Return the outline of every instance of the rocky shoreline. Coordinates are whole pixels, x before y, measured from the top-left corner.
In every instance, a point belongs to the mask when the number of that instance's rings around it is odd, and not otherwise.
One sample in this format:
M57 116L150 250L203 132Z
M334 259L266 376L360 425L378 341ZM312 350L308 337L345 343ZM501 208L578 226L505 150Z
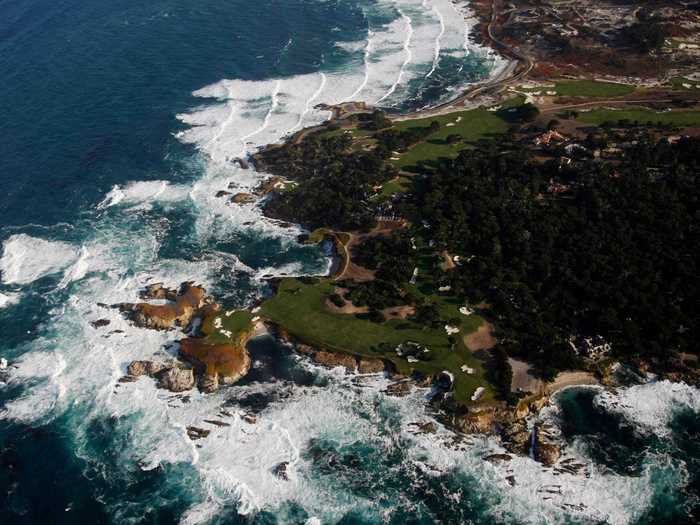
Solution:
M133 303L121 303L110 306L117 309L136 326L149 329L162 330L182 329L187 336L179 341L178 359L167 362L143 361L139 360L131 362L127 368L127 375L121 378L119 382L132 382L143 376L156 379L158 387L175 392L189 391L196 386L203 392L213 392L222 384L233 384L246 375L252 365L246 346L255 329L253 322L235 334L224 329L221 323L221 307L204 289L187 281L177 290L165 288L161 283L153 284L145 288L139 297L145 302ZM212 329L225 336L213 339Z

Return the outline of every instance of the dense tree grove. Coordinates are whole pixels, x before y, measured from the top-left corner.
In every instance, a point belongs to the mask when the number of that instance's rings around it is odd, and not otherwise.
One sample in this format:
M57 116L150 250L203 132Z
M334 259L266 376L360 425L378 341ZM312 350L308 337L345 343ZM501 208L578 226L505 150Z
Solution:
M599 334L612 343L615 353L627 355L662 355L672 350L697 351L699 293L698 288L699 205L700 140L686 137L675 144L641 139L620 164L583 160L568 174L571 190L561 198L547 192L549 179L565 176L556 163L536 164L527 150L490 147L463 153L426 180L425 191L419 194L415 210L430 223L429 236L453 254L460 254L465 262L452 273L452 289L474 301L485 300L490 303L507 350L537 363L545 376L574 363L574 356L568 341L573 334Z
M389 281L400 286L409 281L416 263L415 256L409 234L405 231L401 231L391 236L378 236L370 237L354 249L353 254L354 260L359 264L365 267L376 271L376 278Z
M309 228L328 226L341 229L367 229L374 224L374 210L366 203L373 187L379 185L395 176L395 170L385 163L383 155L374 151L350 151L352 140L349 136L342 135L323 138L315 136L308 137L299 144L288 144L266 150L257 157L256 162L269 172L294 180L298 183L295 189L274 196L267 204L266 211L271 216L300 223Z

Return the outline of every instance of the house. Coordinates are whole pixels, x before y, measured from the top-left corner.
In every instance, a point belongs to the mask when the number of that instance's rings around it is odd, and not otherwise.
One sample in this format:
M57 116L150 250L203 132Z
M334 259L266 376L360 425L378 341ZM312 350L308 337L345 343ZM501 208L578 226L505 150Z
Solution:
M534 143L539 146L544 145L548 146L552 143L557 143L565 141L567 137L565 137L555 130L550 130L540 135L534 139Z
M585 337L581 336L570 338L569 343L577 356L595 361L597 361L609 355L612 348L610 343L606 342L604 338L599 335Z

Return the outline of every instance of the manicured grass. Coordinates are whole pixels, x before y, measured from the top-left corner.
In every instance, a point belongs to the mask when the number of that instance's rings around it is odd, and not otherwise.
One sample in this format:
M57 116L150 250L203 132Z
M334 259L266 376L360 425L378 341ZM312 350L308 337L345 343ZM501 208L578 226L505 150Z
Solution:
M340 352L387 359L394 364L398 372L408 374L414 369L430 375L437 374L444 370L450 371L455 376L455 399L461 403L470 403L469 398L478 386L485 386L488 390L480 402L485 402L493 399L493 391L484 379L482 363L465 348L459 336L454 350L443 328L429 329L411 321L394 319L380 324L358 318L354 315L330 313L325 306L325 299L332 292L334 285L330 280L321 280L315 284L306 284L296 279L283 279L280 284L276 296L264 303L261 310L262 315L281 326L290 333L309 344ZM386 353L379 349L380 343L388 343L392 348L407 341L415 341L430 349L431 360L409 363L392 352ZM475 375L467 375L459 369L464 364L475 369ZM468 322L465 326L478 326L480 320L476 319Z
M390 197L395 193L401 193L406 192L411 185L411 181L409 178L400 176L385 183L382 187L381 193L380 194L381 196Z
M330 230L326 228L317 228L310 233L308 238L305 244L317 244L321 243L330 232Z
M494 112L490 112L485 109L477 109L421 119L396 122L394 127L400 130L409 129L415 127L428 127L432 121L440 122L440 129L427 137L425 141L414 146L407 151L399 155L399 160L391 161L393 165L401 169L417 166L418 162L432 161L441 158L454 158L463 150L474 146L470 142L492 135L504 133L508 129L508 124ZM460 135L463 140L453 144L448 144L445 139L452 134Z
M682 77L675 77L670 80L670 84L674 89L683 90L700 89L700 81L696 81L692 80Z
M585 80L577 80L575 81L567 81L557 82L555 86L558 95L563 96L600 97L615 97L622 96L633 93L637 89L633 85Z
M215 314L207 316L203 321L201 329L206 336L209 343L214 344L223 344L238 340L243 333L251 329L251 325L254 315L246 310L237 310L227 317L223 310ZM216 318L221 318L221 329L217 329L214 324ZM228 337L219 330L225 330L231 332L231 336Z
M659 122L670 125L682 127L687 126L700 126L700 110L657 112L651 110L642 108L634 109L623 109L619 110L602 108L586 112L580 112L578 119L583 122L600 125L605 122L609 122L616 123L620 120L627 120L631 122L637 121L642 124L644 124L649 121L655 124Z
M547 91L555 91L558 96L602 97L617 97L627 95L633 93L636 88L632 85L586 80L557 81L553 87L536 87L523 89L523 91L530 92L541 92L542 95Z

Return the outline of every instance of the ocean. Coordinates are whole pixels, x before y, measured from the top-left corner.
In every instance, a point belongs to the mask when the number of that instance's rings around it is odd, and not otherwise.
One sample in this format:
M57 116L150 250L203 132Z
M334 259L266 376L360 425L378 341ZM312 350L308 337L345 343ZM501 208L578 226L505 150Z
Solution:
M467 84L483 80L505 65L499 57L471 42L468 3L446 0L156 0L152 1L0 0L0 328L0 354L9 364L0 374L0 523L187 523L469 523L486 524L613 523L692 523L697 516L700 479L700 390L651 378L613 391L589 387L564 390L540 417L561 432L565 457L583 465L581 473L559 473L523 456L495 464L482 458L504 450L495 437L459 437L437 422L435 433L417 433L415 423L436 422L420 388L401 399L382 394L387 379L319 369L268 336L252 341L253 370L241 383L213 394L179 396L157 389L150 379L119 384L130 360L170 358L180 333L137 329L104 304L135 301L144 285L160 281L173 287L190 280L203 285L226 308L248 306L269 293L266 276L326 274L330 263L319 248L298 245L299 227L263 218L258 204L232 205L214 196L218 190L249 191L267 177L234 161L329 116L316 105L362 100L398 113L448 100ZM206 439L190 441L186 426L206 426L205 419L223 421ZM280 462L289 463L287 481L272 473ZM242 416L255 413L254 424Z

